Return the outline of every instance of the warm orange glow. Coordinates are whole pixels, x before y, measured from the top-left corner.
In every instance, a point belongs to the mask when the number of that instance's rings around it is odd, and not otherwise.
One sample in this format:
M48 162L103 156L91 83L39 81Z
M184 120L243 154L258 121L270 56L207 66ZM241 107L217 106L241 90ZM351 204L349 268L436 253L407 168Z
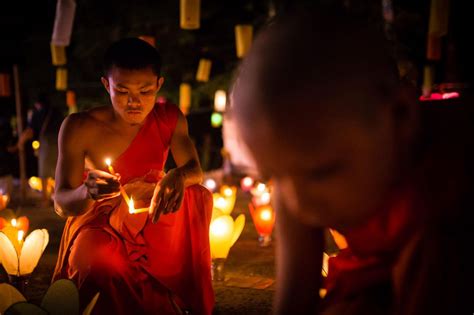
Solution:
M141 208L135 209L135 204L133 200L133 197L130 197L130 199L128 203L129 207L129 213L132 214L137 214L147 212L149 211L149 208Z
M24 231L20 230L18 232L18 241L21 243L23 240L24 235Z
M242 190L247 191L249 191L252 187L254 183L254 181L251 177L247 176L248 177L244 177L241 181L241 186Z
M257 231L260 236L267 236L271 235L274 225L275 221L275 217L273 208L269 204L265 205L255 206L250 202L249 207L255 227Z
M40 142L36 140L32 142L32 147L34 150L38 150L40 147Z
M228 187L223 190L223 194L227 197L231 197L233 194L233 190L230 188Z
M14 227L18 226L17 225L17 220L16 219L12 219L11 221L11 225Z

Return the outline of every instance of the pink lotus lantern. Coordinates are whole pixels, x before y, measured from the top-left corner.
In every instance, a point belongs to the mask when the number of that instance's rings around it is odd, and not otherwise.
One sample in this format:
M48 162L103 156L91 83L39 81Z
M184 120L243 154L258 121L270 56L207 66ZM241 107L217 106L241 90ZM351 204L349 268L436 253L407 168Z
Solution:
M243 178L242 178L241 182L240 182L242 190L247 192L251 190L254 184L254 180L251 177L247 176Z
M256 229L259 235L258 241L260 246L264 247L270 245L271 241L271 236L275 222L275 212L271 205L269 204L254 206L251 202L249 205L250 212Z

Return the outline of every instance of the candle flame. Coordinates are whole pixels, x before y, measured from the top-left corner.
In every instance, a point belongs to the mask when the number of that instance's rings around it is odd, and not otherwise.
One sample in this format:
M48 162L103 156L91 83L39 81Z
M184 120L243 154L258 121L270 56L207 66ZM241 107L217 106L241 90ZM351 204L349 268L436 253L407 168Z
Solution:
M105 161L105 162L107 165L108 166L112 165L111 164L111 159L110 158L106 158Z
M24 232L23 230L19 230L18 232L18 236L16 237L18 237L18 241L20 242L22 241L24 236Z
M216 220L212 222L210 227L211 235L218 236L223 236L227 234L230 228L227 223L226 221L220 220Z
M225 188L223 192L226 197L231 197L233 194L233 192L231 188L227 187L228 188Z
M253 179L250 177L246 177L242 180L244 187L248 187L247 188L253 185Z
M265 192L265 194L264 192L260 198L262 203L264 204L268 204L270 202L271 196L269 192Z
M17 225L17 220L16 219L12 219L11 221L11 225L14 227L18 226Z
M266 189L266 185L263 183L259 183L257 187L257 190L261 193L263 193Z
M135 211L134 202L132 197L130 197L129 206L129 213L133 214Z
M271 220L272 216L272 214L270 210L268 209L263 210L260 214L260 218L265 221L267 221Z

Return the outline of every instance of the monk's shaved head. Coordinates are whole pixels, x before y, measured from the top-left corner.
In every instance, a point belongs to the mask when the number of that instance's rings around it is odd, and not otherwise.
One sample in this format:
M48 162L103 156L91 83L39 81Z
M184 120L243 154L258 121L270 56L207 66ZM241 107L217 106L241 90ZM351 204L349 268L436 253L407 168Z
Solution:
M333 112L338 114L359 112L369 116L374 107L392 100L398 83L396 66L388 51L382 28L367 19L353 16L341 10L323 9L297 13L278 19L258 35L248 55L243 62L233 88L233 99L238 116L247 120L262 115L270 115L280 123L298 110L315 113Z

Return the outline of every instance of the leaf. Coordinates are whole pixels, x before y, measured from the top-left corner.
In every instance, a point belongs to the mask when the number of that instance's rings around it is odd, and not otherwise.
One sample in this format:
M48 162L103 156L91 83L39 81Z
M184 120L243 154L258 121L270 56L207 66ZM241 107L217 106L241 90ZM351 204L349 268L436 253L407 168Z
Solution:
M25 298L16 288L9 284L5 283L1 283L0 286L0 314L2 314L12 305L18 302L25 302L26 300Z
M26 302L19 302L14 304L7 309L4 314L7 315L49 315L46 311L39 307L33 304Z
M85 309L82 315L91 315L92 312L96 304L100 294L100 292L98 292L93 298L86 308Z
M8 274L14 275L18 275L18 256L16 251L13 245L8 237L2 231L0 234L0 260Z
M42 301L41 306L43 308L51 315L60 315L64 314L73 315L79 315L79 295L78 290L75 284L70 280L65 279L61 279L53 283L48 290Z

